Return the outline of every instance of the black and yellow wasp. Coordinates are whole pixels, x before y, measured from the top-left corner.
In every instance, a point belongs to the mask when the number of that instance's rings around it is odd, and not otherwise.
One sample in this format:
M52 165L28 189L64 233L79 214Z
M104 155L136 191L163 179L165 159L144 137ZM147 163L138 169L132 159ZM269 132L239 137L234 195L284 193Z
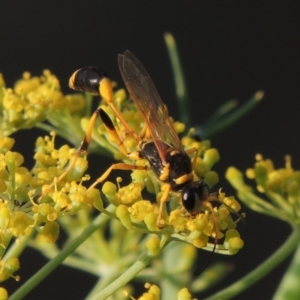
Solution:
M89 145L94 124L98 115L100 116L112 140L117 143L124 154L129 158L133 160L144 159L149 162L149 166L153 171L161 183L165 185L163 195L160 201L160 207L157 222L158 227L162 227L161 220L164 204L167 200L170 192L180 193L182 204L186 210L192 214L199 212L200 207L207 199L211 198L218 200L209 191L207 184L203 181L194 179L193 166L196 162L198 155L198 150L194 148L185 151L181 142L174 128L166 107L162 101L148 73L138 59L129 51L125 51L125 54L118 54L118 63L120 72L132 99L145 120L145 128L139 136L124 119L113 103L113 91L111 82L106 73L94 67L84 67L74 72L69 81L69 86L75 90L100 94L113 111L118 119L138 143L139 149L133 153L128 153L110 118L104 110L99 107L93 114L85 138L78 152L86 152ZM145 167L123 163L116 163L111 166L93 185L103 182L114 169L124 170L145 169ZM189 155L195 153L192 161Z

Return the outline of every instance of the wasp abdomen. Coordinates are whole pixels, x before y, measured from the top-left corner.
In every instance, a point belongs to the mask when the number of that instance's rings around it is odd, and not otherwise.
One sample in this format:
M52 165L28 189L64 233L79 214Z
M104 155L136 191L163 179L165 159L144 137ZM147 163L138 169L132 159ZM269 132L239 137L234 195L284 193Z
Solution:
M88 66L75 71L69 80L69 87L78 91L87 92L89 92L95 94L99 94L99 85L102 79L105 78L109 78L106 72L103 71L94 66Z

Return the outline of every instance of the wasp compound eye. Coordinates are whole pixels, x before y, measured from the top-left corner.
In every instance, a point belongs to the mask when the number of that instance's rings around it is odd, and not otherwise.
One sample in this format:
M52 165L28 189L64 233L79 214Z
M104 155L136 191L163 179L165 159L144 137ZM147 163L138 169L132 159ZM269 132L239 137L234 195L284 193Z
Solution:
M204 201L208 198L209 194L209 188L205 182L203 181L196 181L187 186L182 192L182 203L186 210L190 212L192 212Z
M182 193L182 203L186 210L189 211L193 211L194 207L195 209L197 199L196 199L197 197L195 188L189 186L183 190Z
M69 81L69 87L75 90L83 92L89 92L95 94L99 94L99 87L100 83L104 78L108 78L108 77L107 73L101 70L94 66L89 66L80 69L74 72Z

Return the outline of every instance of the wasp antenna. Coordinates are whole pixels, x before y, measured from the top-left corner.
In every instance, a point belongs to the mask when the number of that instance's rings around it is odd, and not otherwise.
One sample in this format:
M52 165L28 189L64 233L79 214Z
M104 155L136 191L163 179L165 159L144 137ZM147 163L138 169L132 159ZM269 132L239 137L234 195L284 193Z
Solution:
M211 208L211 212L213 217L213 222L216 230L215 231L214 246L212 252L211 252L209 257L207 261L204 266L200 269L194 271L194 276L197 276L201 274L207 267L210 263L213 256L215 252L218 240L218 225L216 216L213 210L213 208Z
M218 192L213 192L215 193L210 193L209 198L207 201L216 201L218 202L227 208L228 211L230 211L230 213L234 214L239 218L236 221L236 222L239 221L243 222L244 226L246 223L245 219L245 215L244 213L240 213L236 211L227 204L223 202L223 201L218 198Z
M194 276L197 276L201 274L208 266L209 265L214 254L216 249L217 243L215 242L213 249L213 251L211 252L209 257L207 261L204 266L200 269L195 270L194 272Z

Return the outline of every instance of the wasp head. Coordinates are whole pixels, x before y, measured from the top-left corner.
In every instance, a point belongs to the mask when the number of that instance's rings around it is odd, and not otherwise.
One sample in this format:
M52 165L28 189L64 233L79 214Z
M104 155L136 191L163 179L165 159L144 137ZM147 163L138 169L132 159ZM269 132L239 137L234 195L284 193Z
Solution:
M208 198L210 194L208 185L203 181L196 181L194 182L193 182L187 186L182 190L182 203L184 207L188 212L193 213L199 212L199 208L206 199Z

